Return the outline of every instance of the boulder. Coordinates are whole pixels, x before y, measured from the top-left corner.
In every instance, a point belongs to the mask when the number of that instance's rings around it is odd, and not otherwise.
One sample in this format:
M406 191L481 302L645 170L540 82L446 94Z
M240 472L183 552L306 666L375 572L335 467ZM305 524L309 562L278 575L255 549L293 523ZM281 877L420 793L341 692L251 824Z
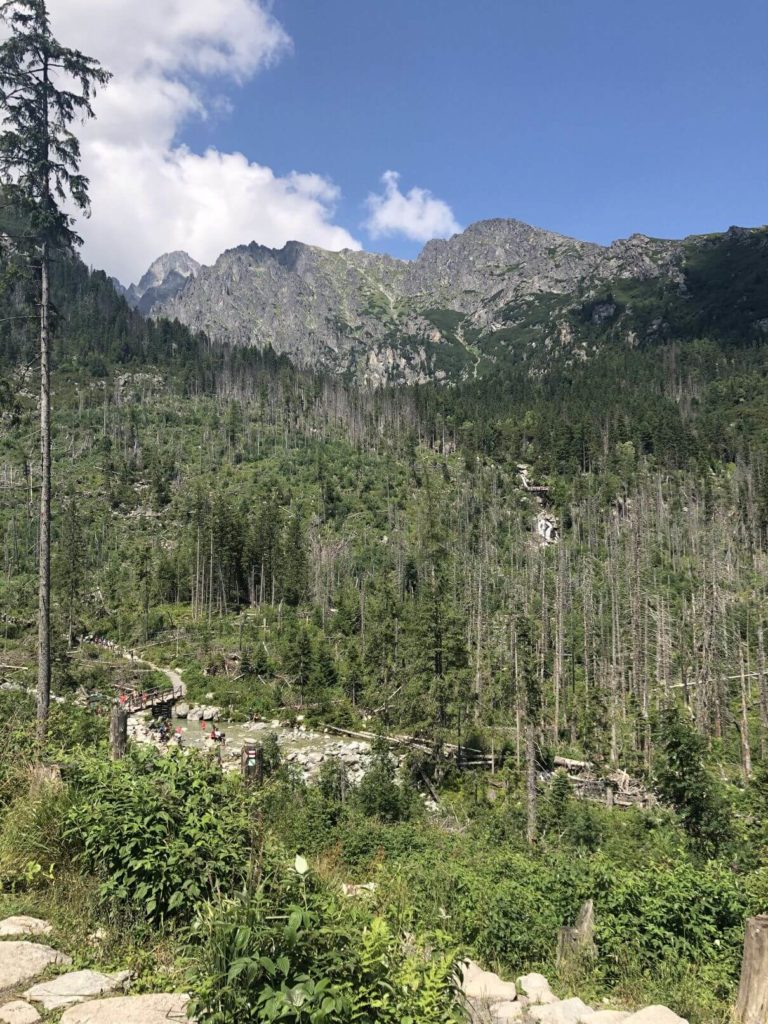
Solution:
M107 975L93 970L82 970L62 975L52 980L35 985L24 993L25 998L42 1005L45 1010L53 1010L112 992L124 986L131 975L126 971L111 975Z
M497 974L483 970L478 964L470 960L462 967L462 991L468 999L485 1001L490 1004L516 1000L517 993L515 983L503 981Z
M18 916L13 916L0 921L0 936L4 937L22 935L46 935L50 933L52 929L50 923L41 919L23 915Z
M651 1005L626 1017L624 1024L689 1024L686 1020L680 1017L667 1007L662 1005Z
M35 1008L23 1000L15 1000L0 1006L0 1024L36 1024L42 1019Z
M501 1002L493 1004L490 1008L490 1015L494 1024L507 1024L507 1022L518 1021L523 1015L525 1011L525 1007L521 1002L517 1001L506 1000Z
M71 964L71 958L48 946L27 941L1 941L0 946L0 991L12 988L33 979L52 964Z
M186 994L172 993L153 994L115 997L81 1003L66 1010L60 1019L60 1024L174 1024L189 1023L186 1013L186 1006L189 998Z
M197 706L188 708L187 718L191 721L198 721L202 718L203 708Z
M188 717L190 709L189 703L184 702L180 702L175 705L173 712L174 717L178 719L184 719Z
M220 708L212 705L206 705L201 710L201 717L206 721L217 721L220 716Z
M630 1015L628 1011L606 1010L600 1010L585 1014L581 1019L581 1024L622 1024Z
M557 997L552 992L547 980L543 975L536 973L530 973L517 979L517 989L522 992L530 999L531 1003L542 1004L549 1004L557 1001Z
M527 1009L529 1016L540 1024L579 1024L583 1016L592 1012L592 1007L587 1006L582 1000L576 997L565 1000L531 1006Z

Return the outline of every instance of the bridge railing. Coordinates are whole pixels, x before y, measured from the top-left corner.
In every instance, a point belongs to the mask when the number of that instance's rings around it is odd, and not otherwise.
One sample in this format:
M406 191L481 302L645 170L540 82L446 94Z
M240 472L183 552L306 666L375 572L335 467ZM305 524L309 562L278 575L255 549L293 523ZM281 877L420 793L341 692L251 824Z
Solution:
M167 688L155 688L145 691L124 691L117 696L117 703L126 711L131 713L163 704L171 703L182 698L183 692L181 687L175 685Z

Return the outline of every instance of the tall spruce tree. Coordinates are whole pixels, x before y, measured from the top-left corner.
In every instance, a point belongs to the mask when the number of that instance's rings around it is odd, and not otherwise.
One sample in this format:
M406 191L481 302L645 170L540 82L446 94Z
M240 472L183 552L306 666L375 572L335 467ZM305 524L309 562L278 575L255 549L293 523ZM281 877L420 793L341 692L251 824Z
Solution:
M39 541L39 609L37 713L39 739L44 739L50 700L51 661L50 638L51 462L50 414L50 262L55 255L79 243L65 205L88 212L88 180L79 170L81 146L70 128L73 121L93 116L91 98L95 87L106 84L110 76L97 61L76 50L65 48L53 37L45 0L6 0L0 4L0 18L11 35L0 47L0 116L3 122L0 137L0 175L5 195L22 216L25 228L16 246L35 270L39 281L40 364L40 435L41 469Z

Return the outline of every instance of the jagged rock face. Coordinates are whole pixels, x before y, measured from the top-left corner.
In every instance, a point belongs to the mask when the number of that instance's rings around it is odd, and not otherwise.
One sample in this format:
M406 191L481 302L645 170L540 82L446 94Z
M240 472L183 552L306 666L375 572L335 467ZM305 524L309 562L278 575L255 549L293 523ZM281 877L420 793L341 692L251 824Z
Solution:
M157 304L168 301L182 289L190 278L194 278L201 268L200 264L183 251L175 251L161 256L153 262L138 284L131 284L127 289L114 279L112 280L120 294L124 295L130 305L146 315Z
M500 306L516 295L537 292L568 292L596 266L604 250L601 246L569 238L513 220L495 219L476 223L448 240L434 240L428 243L409 269L407 293L432 305L445 306L467 313L475 311L480 303L493 297Z
M523 343L532 373L544 372L552 358L586 361L595 350L596 331L633 345L663 337L668 326L661 317L637 323L632 290L665 288L674 301L687 301L686 259L725 238L730 245L754 245L760 230L748 230L743 238L727 235L670 242L638 235L604 246L576 240L512 220L489 220L475 224L449 239L429 242L413 263L364 252L329 252L293 241L277 251L253 243L227 251L210 268L177 262L178 253L160 259L136 287L143 290L140 308L154 316L172 317L218 342L272 348L297 364L350 374L370 384L453 380L482 372ZM582 316L591 301L587 329Z
M180 292L152 306L151 314L176 318L194 329L203 330L215 341L272 348L291 357L296 363L354 372L372 384L386 381L419 382L442 376L430 357L429 347L445 340L442 332L424 313L438 308L479 315L479 322L492 319L494 311L520 296L541 291L566 292L596 268L605 249L511 220L489 220L474 225L449 240L429 242L414 263L362 252L329 252L293 241L278 251L253 244L226 251L212 267L205 267Z

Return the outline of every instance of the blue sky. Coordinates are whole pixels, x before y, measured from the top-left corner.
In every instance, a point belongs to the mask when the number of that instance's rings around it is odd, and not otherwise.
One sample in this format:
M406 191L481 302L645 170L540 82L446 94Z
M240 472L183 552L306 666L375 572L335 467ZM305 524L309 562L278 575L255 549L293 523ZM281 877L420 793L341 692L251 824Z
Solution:
M182 135L192 145L236 149L281 173L306 167L330 177L344 193L335 218L368 246L410 256L421 246L396 236L371 243L362 227L365 199L385 169L399 170L403 189L421 185L448 203L461 225L486 217L513 217L600 243L635 232L674 237L768 220L768 4L763 0L642 0L481 0L473 4L460 0L277 0L273 11L293 40L293 53L240 89L228 91L235 107L228 118L188 125Z
M49 0L76 37L66 39L93 51L117 71L94 134L100 146L85 150L94 187L94 226L86 228L87 250L100 265L110 261L127 276L153 251L181 247L208 261L225 246L254 239L275 246L290 236L334 248L352 243L410 258L427 237L487 217L511 217L602 243L637 231L670 237L768 221L768 2L764 0L475 0L273 0L153 0L153 19L133 0ZM383 192L382 175L391 169L401 176L389 189L399 209L386 205L378 234L370 231L367 196ZM115 247L115 237L125 234L116 194L128 210L128 240ZM137 124L123 120L133 98Z

